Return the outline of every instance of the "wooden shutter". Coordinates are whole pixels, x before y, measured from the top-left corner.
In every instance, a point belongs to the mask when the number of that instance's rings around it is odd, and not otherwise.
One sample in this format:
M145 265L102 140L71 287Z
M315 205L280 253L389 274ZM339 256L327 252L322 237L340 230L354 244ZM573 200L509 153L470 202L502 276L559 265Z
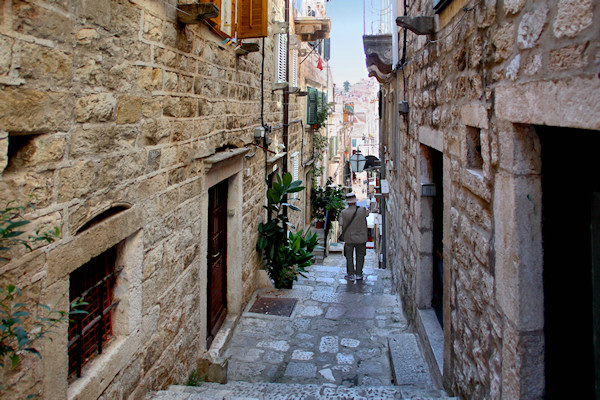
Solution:
M268 0L238 0L237 21L237 38L242 39L264 37L268 36Z
M311 125L317 123L317 118L318 96L318 90L311 88L308 89L307 104L307 124Z
M325 61L329 61L330 59L330 38L326 38L328 39L324 39L324 47L323 58Z

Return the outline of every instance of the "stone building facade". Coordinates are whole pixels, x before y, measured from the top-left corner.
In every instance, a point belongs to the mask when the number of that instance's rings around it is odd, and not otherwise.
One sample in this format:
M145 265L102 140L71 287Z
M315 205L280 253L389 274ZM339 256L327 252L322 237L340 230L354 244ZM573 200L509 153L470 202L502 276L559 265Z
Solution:
M368 68L381 84L382 113L381 146L389 192L385 200L387 250L386 265L391 268L407 312L421 336L439 382L451 393L465 398L510 399L555 398L575 388L590 399L598 395L593 386L599 381L598 326L597 252L598 246L598 161L594 154L600 137L600 43L599 39L600 13L598 3L590 0L489 0L411 1L392 1L393 18L400 25L392 34L364 37ZM398 33L397 46L391 36Z
M306 98L292 95L285 101L284 88L277 86L278 53L282 21L293 21L288 1L263 2L266 37L240 41L259 51L245 53L225 41L224 31L231 33L232 2L221 1L221 21L187 25L180 20L193 1L157 0L55 1L6 0L0 4L0 202L31 200L36 208L25 216L35 229L60 227L60 239L29 252L13 247L8 262L0 265L0 283L19 285L25 300L67 310L75 273L101 257L112 257L113 278L110 340L103 345L103 352L84 363L80 377L70 374L69 323L63 320L48 339L39 343L42 357L24 356L18 368L2 370L2 382L11 385L6 398L38 394L47 399L143 398L148 391L185 381L197 365L219 363L219 351L255 288L270 284L261 268L262 262L255 248L258 224L263 218L267 181L273 172L291 171L291 153L309 152L312 145L299 121L305 117ZM272 126L268 141L255 138L255 127ZM214 295L222 308L211 320ZM304 210L295 217L301 225L310 210ZM308 168L303 165L298 177L305 178ZM290 124L284 126L284 111L288 111ZM277 145L288 142L286 150Z

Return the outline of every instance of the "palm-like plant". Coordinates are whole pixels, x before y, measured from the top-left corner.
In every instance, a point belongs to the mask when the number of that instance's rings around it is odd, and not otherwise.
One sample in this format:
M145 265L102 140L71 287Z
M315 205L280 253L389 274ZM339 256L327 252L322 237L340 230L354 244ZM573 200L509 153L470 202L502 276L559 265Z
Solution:
M275 181L267 191L267 199L268 203L264 208L268 211L269 219L266 223L259 223L259 236L256 247L262 254L266 269L276 288L291 287L298 276L306 272L305 268L311 265L314 258L312 253L318 244L316 233L304 233L302 229L297 232L290 232L296 228L290 222L287 215L287 210L300 211L298 207L286 201L288 194L299 192L303 190L302 181L293 181L291 173L287 173L282 177L278 175Z

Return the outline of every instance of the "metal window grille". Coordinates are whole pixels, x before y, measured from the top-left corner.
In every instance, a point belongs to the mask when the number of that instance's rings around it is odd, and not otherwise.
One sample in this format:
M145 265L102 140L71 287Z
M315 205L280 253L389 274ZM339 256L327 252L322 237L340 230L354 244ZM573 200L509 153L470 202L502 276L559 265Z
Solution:
M88 304L79 308L87 312L72 315L69 324L69 340L68 344L69 366L69 376L75 375L80 378L82 366L98 354L102 353L103 346L113 336L112 327L111 311L118 305L119 301L113 299L113 291L117 276L122 268L116 268L116 249L112 248L104 253L94 258L70 274L70 302L80 297Z
M281 34L277 34L276 59L276 83L283 83L287 82L286 79L287 55L287 34L283 34L279 33Z

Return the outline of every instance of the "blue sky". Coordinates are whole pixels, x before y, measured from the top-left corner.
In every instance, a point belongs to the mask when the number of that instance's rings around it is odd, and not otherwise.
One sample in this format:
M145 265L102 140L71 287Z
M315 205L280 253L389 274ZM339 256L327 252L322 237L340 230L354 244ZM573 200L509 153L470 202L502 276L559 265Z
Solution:
M340 87L346 79L351 83L355 83L368 76L362 39L365 24L367 34L371 34L371 27L374 23L373 12L378 12L380 0L329 0L326 4L327 15L331 20L331 56L330 65L334 82ZM363 1L367 15L365 23L363 23Z

